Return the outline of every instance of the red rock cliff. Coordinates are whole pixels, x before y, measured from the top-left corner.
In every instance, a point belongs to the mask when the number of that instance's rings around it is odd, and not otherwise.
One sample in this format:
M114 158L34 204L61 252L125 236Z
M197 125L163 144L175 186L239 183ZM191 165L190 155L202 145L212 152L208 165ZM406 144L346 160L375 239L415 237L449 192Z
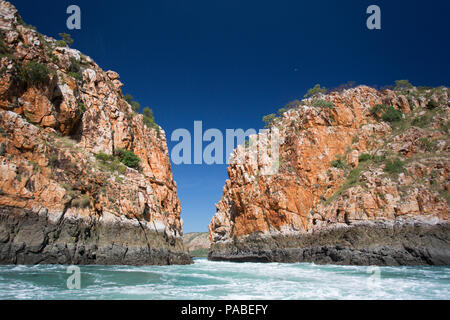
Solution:
M164 131L158 126L144 124L143 116L134 113L122 94L119 76L116 72L102 70L92 59L54 39L42 35L24 23L13 6L5 1L0 1L0 69L0 263L55 263L152 264L190 263L190 259L182 244L182 222L176 184L172 175ZM140 159L139 167L129 168L116 157L119 150L131 151Z
M411 88L399 91L386 90L382 92L365 86L306 99L274 121L271 129L280 131L280 169L276 175L261 175L263 164L259 161L239 164L233 159L228 169L229 178L224 188L224 194L217 206L217 211L209 226L211 240L213 244L209 259L240 261L312 261L320 263L362 264L450 264L450 235L448 222L449 178L449 92L447 88Z

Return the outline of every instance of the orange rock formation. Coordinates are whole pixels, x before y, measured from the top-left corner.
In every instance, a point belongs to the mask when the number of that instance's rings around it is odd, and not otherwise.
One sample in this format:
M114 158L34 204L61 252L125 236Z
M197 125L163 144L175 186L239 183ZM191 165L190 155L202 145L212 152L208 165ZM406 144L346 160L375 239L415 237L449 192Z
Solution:
M0 263L92 263L151 264L190 263L190 258L183 246L181 238L182 230L181 208L172 174L164 130L158 127L150 128L143 123L143 116L134 113L122 94L119 75L112 71L105 72L89 57L39 33L23 23L14 7L6 1L0 1L0 29L1 33L0 80ZM112 157L120 149L131 151L140 159L140 168L129 168ZM27 219L37 220L28 226Z
M449 148L448 116L449 112L449 92L447 88L428 89L416 88L400 91L386 90L382 92L366 86L305 99L296 107L286 112L272 124L271 130L280 130L280 171L274 175L260 175L263 165L260 161L240 163L232 160L228 170L229 178L226 182L223 197L217 205L217 211L209 226L211 240L213 244L210 258L215 260L272 261L311 261L329 263L362 264L405 264L428 263L425 258L400 257L395 262L381 257L377 250L385 246L395 248L396 254L408 247L407 234L417 235L419 231L413 230L397 237L385 235L365 245L356 241L344 241L361 225L373 225L362 238L375 234L379 228L387 228L392 231L396 223L431 226L444 230L444 239L432 238L436 240L439 253L433 264L450 263L450 235L448 230ZM403 118L398 121L382 121L383 110L375 111L377 105L389 106L402 111ZM331 258L320 250L335 249L338 245L349 252ZM356 259L355 250L369 250L372 256L365 259ZM385 166L395 160L401 168L391 173ZM430 249L428 245L419 241L417 245L425 251ZM286 249L280 257L278 249ZM240 150L236 150L234 155L235 159Z

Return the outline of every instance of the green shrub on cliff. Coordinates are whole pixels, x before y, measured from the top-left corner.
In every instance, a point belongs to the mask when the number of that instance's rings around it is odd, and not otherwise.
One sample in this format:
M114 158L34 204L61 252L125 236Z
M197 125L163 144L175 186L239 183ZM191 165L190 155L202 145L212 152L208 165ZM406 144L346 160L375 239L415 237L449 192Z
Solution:
M82 114L87 110L85 104L82 102L78 102L78 109L81 114Z
M382 116L382 120L386 122L397 122L402 120L403 118L403 113L399 110L398 110L391 106L388 107L388 108Z
M121 162L128 167L136 169L139 169L139 165L141 161L134 153L134 152L127 150L123 149L120 149L116 150L116 155L120 161Z
M53 168L54 168L58 165L59 161L58 156L54 154L52 155L48 154L47 156L49 165Z
M278 111L278 115L280 116L284 116L282 115L287 111L289 110L287 109L283 107L284 108L280 108Z
M61 40L57 40L56 42L56 46L59 47L66 47L67 45L67 43L65 41Z
M405 172L404 164L403 161L402 161L398 159L393 160L387 159L385 162L385 166L384 171L387 173L392 174L396 174L400 173Z
M121 163L119 159L113 155L109 155L105 153L101 152L95 155L95 156L99 163L101 169L107 171L112 172L116 172L116 171L122 174L125 174L127 170L127 167Z
M373 156L373 160L374 162L379 164L385 162L386 160L387 159L385 154L380 154L382 155L375 155Z
M274 114L270 114L265 116L264 116L262 120L265 124L265 128L269 128L271 127L273 123L276 118L276 115Z
M344 158L340 155L338 155L335 160L331 162L331 166L340 169L346 169L347 167L347 165Z
M413 88L413 85L407 80L397 80L396 82L395 80L395 85L394 90L397 91L401 91L411 89Z
M82 74L81 65L79 61L74 57L70 57L70 65L68 70L68 74L72 77L77 80L82 80Z
M46 66L46 65L33 61L32 61L27 64L22 66L20 72L20 80L21 80L29 85L37 85L45 83L48 80L50 72Z
M312 103L313 108L314 107L327 108L333 109L331 108L334 108L334 104L331 102L320 99L316 100Z
M6 55L8 53L8 49L4 43L3 38L3 33L0 33L0 57Z
M124 98L130 105L133 111L137 113L139 112L141 106L139 105L141 104L136 101L135 101L133 96L130 94L125 94Z
M143 119L144 123L147 127L156 129L158 132L159 134L160 128L155 122L153 111L149 107L145 107L143 110Z
M395 109L393 106L381 105L379 104L374 106L374 107L370 109L370 113L378 119L382 118L381 119L386 122L397 122L402 120L403 118L403 113L399 110ZM381 113L381 118L380 116Z
M361 172L360 168L355 168L357 169L352 170L347 178L346 183L345 181L344 186L346 186L348 188L355 185L355 184L359 182L359 180Z
M131 101L130 104L132 108L133 111L137 113L139 112L141 106L140 105L137 101Z
M144 124L149 128L153 128L157 131L159 136L160 130L160 128L155 122L154 114L152 109L148 107L144 107L142 111ZM134 112L138 113L140 111L141 107L140 103L134 100L134 97L130 94L126 94L125 93L124 98L130 105L133 111Z
M143 122L146 127L153 129L157 131L158 138L159 137L161 128L160 127L160 126L156 124L154 116L153 111L152 109L148 107L144 107L142 111L143 117ZM131 121L134 113L139 113L141 106L139 102L135 101L132 95L130 94L125 94L124 97L125 101L130 105L133 112L133 113L128 115L128 120Z
M388 107L389 106L378 104L377 104L369 110L372 115L378 118L380 114L380 112L385 111Z
M124 98L129 104L133 99L133 96L130 94L126 94L125 93Z
M434 109L438 107L439 107L439 103L433 100L430 100L427 105L427 108L430 109Z
M314 87L308 90L304 97L305 98L311 97L321 93L326 94L328 90L324 87L321 87L320 84L316 84Z
M59 37L60 36L62 40L58 40L61 41L63 41L66 45L70 46L73 45L74 41L69 34L65 33L59 33Z
M363 162L368 161L373 158L370 156L372 155L365 153L363 155L362 153L359 157L359 162Z
M4 156L6 152L4 151L6 151L6 147L5 143L1 143L0 146L0 156Z
M335 168L341 169L345 169L346 167L345 163L341 160L335 160L333 161L332 161L331 165Z
M345 182L344 183L334 194L327 199L326 200L326 205L328 205L332 203L332 202L340 197L344 191L357 185L361 183L360 179L361 175L367 168L369 164L367 163L360 163L356 168L350 171Z
M114 156L106 154L107 153L101 152L95 155L96 159L97 159L104 162L110 161L114 161Z

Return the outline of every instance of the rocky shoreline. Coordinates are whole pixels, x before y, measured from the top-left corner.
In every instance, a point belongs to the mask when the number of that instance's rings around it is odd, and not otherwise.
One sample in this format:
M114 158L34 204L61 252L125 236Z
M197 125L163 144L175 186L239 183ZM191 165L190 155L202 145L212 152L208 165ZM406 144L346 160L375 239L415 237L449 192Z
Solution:
M16 208L0 208L0 264L22 264L33 265L37 264L118 265L159 265L188 264L192 263L190 256L184 250L181 238L169 238L159 231L135 219L124 221L107 220L103 217L99 219L78 217L71 215L69 211L63 215L50 214L45 210L37 213Z
M284 263L309 262L318 264L395 266L400 265L450 265L450 223L443 221L434 223L406 221L402 222L382 222L360 223L350 226L342 225L302 235L268 236L252 235L244 238L226 242L218 242L212 245L208 260L215 261L248 262L280 262Z

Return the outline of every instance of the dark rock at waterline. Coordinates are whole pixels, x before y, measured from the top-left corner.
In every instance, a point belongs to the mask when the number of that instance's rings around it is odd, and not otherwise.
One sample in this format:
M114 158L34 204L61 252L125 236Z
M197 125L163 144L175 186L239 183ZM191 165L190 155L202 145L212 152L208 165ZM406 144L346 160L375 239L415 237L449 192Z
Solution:
M192 263L190 256L184 249L181 238L169 239L163 234L129 223L107 223L94 218L86 220L61 217L59 221L52 222L48 215L39 215L30 211L16 208L0 208L0 264L68 264L89 265L93 264L106 265L159 265L188 264Z
M209 260L216 261L249 262L281 262L285 263L306 262L312 262L318 264L394 266L399 265L450 265L450 223L429 224L416 222L412 223L405 222L397 224L378 223L362 224L352 226L336 228L315 233L300 235L271 237L254 235L243 239L213 244L209 256Z

